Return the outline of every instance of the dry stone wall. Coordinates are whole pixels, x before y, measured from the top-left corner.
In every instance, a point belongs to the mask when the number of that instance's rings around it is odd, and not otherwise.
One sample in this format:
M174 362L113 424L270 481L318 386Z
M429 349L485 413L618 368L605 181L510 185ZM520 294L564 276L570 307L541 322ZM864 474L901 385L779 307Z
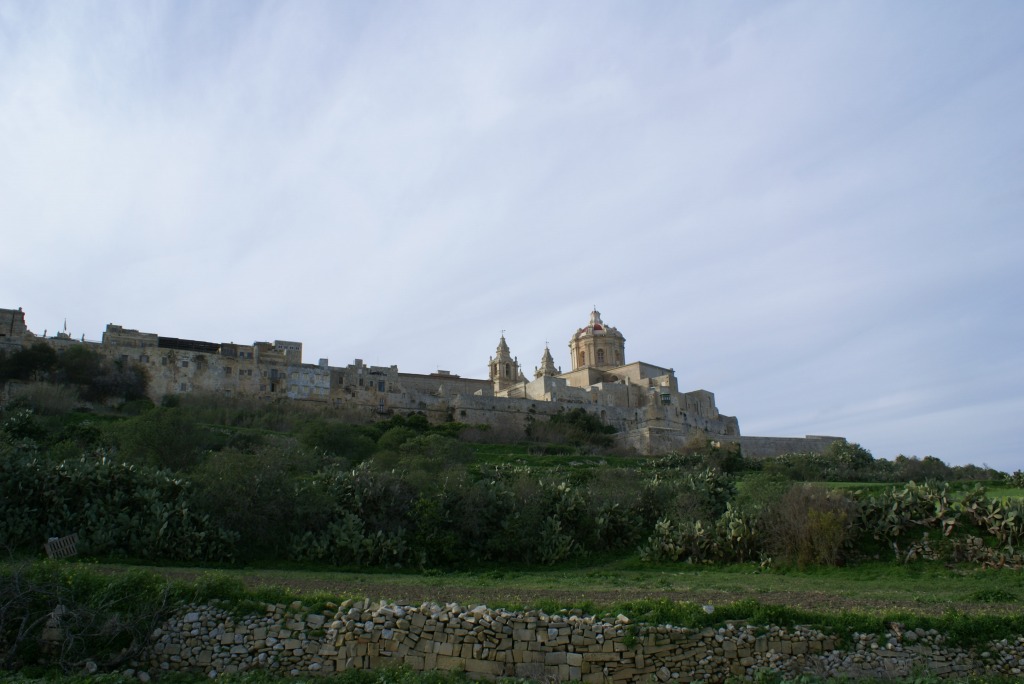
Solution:
M903 630L896 624L884 635L857 635L842 649L834 637L813 629L731 624L718 628L695 629L631 624L627 618L603 619L578 613L551 615L538 611L516 612L446 605L403 606L366 600L332 606L322 612L307 612L300 603L268 605L264 614L235 619L225 609L206 605L189 607L154 632L149 665L152 671L199 671L211 676L259 668L294 676L403 665L416 670L459 670L481 680L509 676L545 681L621 682L724 681L731 677L752 677L764 669L791 676L802 674L886 677L907 676L919 670L957 678L969 674L1020 675L1024 666L1024 636L1005 639L978 650L949 647L935 631Z

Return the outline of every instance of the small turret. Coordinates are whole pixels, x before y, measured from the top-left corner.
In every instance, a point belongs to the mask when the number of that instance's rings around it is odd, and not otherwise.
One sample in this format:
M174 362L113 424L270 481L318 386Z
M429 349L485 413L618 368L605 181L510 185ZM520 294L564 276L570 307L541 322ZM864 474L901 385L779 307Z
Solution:
M555 376L561 373L560 368L556 368L548 346L546 345L541 361L541 365L535 369L534 378L539 378L547 376Z

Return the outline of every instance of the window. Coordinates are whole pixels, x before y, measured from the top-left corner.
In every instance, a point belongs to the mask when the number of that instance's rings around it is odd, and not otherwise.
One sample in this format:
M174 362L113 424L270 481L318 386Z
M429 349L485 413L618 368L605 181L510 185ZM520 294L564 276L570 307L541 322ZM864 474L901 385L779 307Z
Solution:
M185 368L189 366L189 362L187 360L183 360L181 364L181 367Z
M510 378L510 364L506 363L504 369L504 373L506 378Z
M379 380L377 384L377 391L380 392L384 392L385 390L385 381L383 380Z
M381 399L379 402L378 410L381 414L385 412L385 400Z
M226 375L230 375L232 372L232 368L230 367L224 367L224 374Z
M585 367L586 363L586 355L585 351L581 351L580 354L580 365Z
M186 392L187 390L187 384L185 383L181 383L179 388L181 392Z
M596 360L597 364L603 364L605 359L605 353L604 349L598 349L596 353Z

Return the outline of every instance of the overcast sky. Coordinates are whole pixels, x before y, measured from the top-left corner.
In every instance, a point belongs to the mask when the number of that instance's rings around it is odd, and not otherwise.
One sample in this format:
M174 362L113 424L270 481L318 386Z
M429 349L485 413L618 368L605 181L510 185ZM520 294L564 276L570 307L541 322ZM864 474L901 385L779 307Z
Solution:
M302 340L306 362L344 366L356 359L422 374L440 369L482 378L502 332L530 377L548 341L556 363L569 370L568 339L595 307L626 336L626 359L673 367L682 390L707 389L747 435L839 434L890 460L900 453L1013 470L1024 466L1024 2L787 2L229 2L53 2L0 0L0 307L24 307L31 331L67 331L97 341L108 322L164 335L220 342Z

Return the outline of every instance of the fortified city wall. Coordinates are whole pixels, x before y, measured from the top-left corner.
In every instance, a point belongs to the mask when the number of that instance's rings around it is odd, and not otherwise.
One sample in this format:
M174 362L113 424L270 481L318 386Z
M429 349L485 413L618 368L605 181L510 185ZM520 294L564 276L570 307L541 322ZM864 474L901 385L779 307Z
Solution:
M719 628L692 629L681 626L633 624L623 616L602 619L577 612L549 615L540 611L514 612L453 604L409 606L351 600L319 612L308 612L300 603L268 605L263 614L234 619L226 610L204 605L185 608L154 632L147 664L150 670L202 672L213 679L221 674L257 669L298 676L402 665L417 671L446 670L463 671L478 679L516 677L544 681L624 682L722 682L734 678L752 679L762 670L793 677L800 675L889 678L924 672L939 676L963 678L969 675L1020 675L1024 666L1024 636L1012 636L975 649L951 647L943 636L933 630L911 630L894 623L885 634L858 634L845 644L837 637L805 626L792 629L768 625L728 624Z
M302 361L302 342L279 340L249 344L221 343L165 337L109 323L100 342L73 339L65 333L39 337L28 330L22 310L0 309L0 348L11 350L43 341L59 351L81 343L117 362L142 368L148 376L148 394L155 403L168 395L201 393L269 400L284 399L331 407L369 421L398 413L421 412L434 422L453 421L488 426L496 432L521 435L530 421L580 407L615 428L620 445L644 454L664 453L681 447L694 437L739 443L747 456L771 456L789 452L821 452L838 437L781 438L741 436L737 418L719 413L713 393L703 390L680 392L674 370L643 362L625 363L623 336L612 327L604 326L597 311L592 313L591 326L579 330L573 338L579 359L616 359L600 365L585 363L564 374L555 368L547 349L533 380L526 379L502 336L497 353L489 365L490 379L463 378L443 370L430 374L401 373L396 366L368 366L359 359L344 367L330 366L326 358L313 365Z

